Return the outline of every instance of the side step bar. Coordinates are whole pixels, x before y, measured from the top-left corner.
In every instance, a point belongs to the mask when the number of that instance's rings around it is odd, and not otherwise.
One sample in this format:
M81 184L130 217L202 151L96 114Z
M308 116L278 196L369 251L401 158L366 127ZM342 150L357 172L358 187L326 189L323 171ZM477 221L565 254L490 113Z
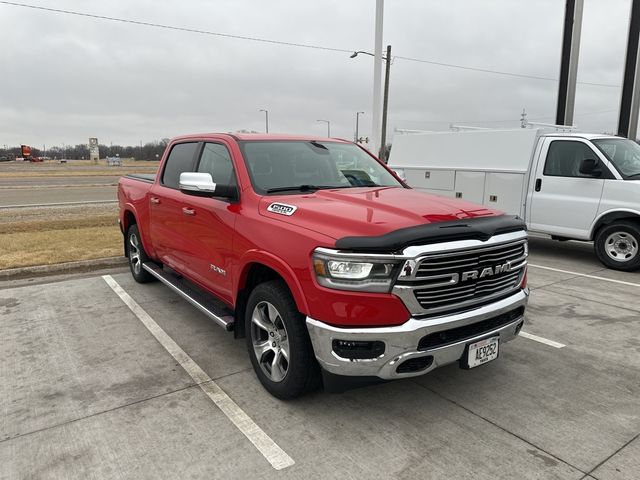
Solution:
M234 324L234 318L233 314L224 304L181 277L163 270L163 268L153 262L149 261L142 265L145 270L165 284L207 316L213 320L228 331L232 331Z

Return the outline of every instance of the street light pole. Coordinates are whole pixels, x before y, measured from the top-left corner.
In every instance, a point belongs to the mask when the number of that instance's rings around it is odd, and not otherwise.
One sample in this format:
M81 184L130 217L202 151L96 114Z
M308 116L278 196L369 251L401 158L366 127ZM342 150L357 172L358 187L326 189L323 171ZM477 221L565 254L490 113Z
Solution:
M327 125L327 137L331 137L330 130L330 121L326 120L317 120L317 122L325 122Z
M386 140L387 117L388 107L389 82L391 59L391 45L388 45L386 55L386 63L383 106L382 122L381 137L381 144L379 158L385 163L387 163Z
M383 109L382 116L382 122L380 143L379 150L379 158L386 163L386 130L387 124L388 102L391 56L391 46L387 45L387 54L381 58L386 62ZM349 58L355 58L359 54L363 54L375 57L375 55L369 52L363 51L355 51ZM374 142L378 132L372 132L372 138ZM376 146L374 143L374 149Z
M356 112L356 121L355 134L354 139L355 143L358 143L359 135L359 116L360 114L364 114L364 112Z
M268 110L264 109L261 109L258 111L266 113L265 114L265 121L266 133L269 133L269 125L268 114Z

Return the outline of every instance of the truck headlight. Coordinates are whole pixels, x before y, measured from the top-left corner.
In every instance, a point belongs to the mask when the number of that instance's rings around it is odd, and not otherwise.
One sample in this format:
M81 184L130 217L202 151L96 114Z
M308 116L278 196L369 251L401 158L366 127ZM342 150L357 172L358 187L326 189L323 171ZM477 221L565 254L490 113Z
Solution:
M339 255L326 249L319 249L314 252L313 259L313 266L317 281L320 285L333 289L375 292L389 292L393 281L397 273L398 262L394 260L389 260L388 256L381 255L379 259L374 255L364 257L356 256L352 258L343 254Z

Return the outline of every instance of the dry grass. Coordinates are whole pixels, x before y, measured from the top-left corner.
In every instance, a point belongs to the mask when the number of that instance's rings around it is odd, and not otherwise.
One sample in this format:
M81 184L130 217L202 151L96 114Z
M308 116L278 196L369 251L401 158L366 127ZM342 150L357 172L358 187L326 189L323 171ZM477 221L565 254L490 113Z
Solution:
M53 264L81 260L109 257L122 255L122 236L117 225L117 215L96 215L77 219L20 221L0 224L0 269L4 269L38 265Z
M112 226L106 227L93 227L81 228L70 230L57 230L38 232L3 234L0 238L0 269L14 268L27 266L53 264L81 260L118 256L122 254L122 237L117 227Z

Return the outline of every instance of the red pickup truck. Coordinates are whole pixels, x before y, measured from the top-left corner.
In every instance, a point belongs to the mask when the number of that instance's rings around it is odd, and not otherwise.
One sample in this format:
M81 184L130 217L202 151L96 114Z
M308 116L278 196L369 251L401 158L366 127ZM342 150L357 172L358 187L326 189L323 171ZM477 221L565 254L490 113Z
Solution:
M526 286L527 236L523 221L477 205L414 191L361 146L342 140L289 135L207 134L173 138L165 151L157 175L128 175L119 181L120 224L132 275L140 283L159 279L225 329L245 338L255 373L265 388L278 398L293 398L323 383L328 391L343 388L345 384L418 376L440 366L456 362L463 368L472 368L496 359L503 344L519 334L529 293Z

